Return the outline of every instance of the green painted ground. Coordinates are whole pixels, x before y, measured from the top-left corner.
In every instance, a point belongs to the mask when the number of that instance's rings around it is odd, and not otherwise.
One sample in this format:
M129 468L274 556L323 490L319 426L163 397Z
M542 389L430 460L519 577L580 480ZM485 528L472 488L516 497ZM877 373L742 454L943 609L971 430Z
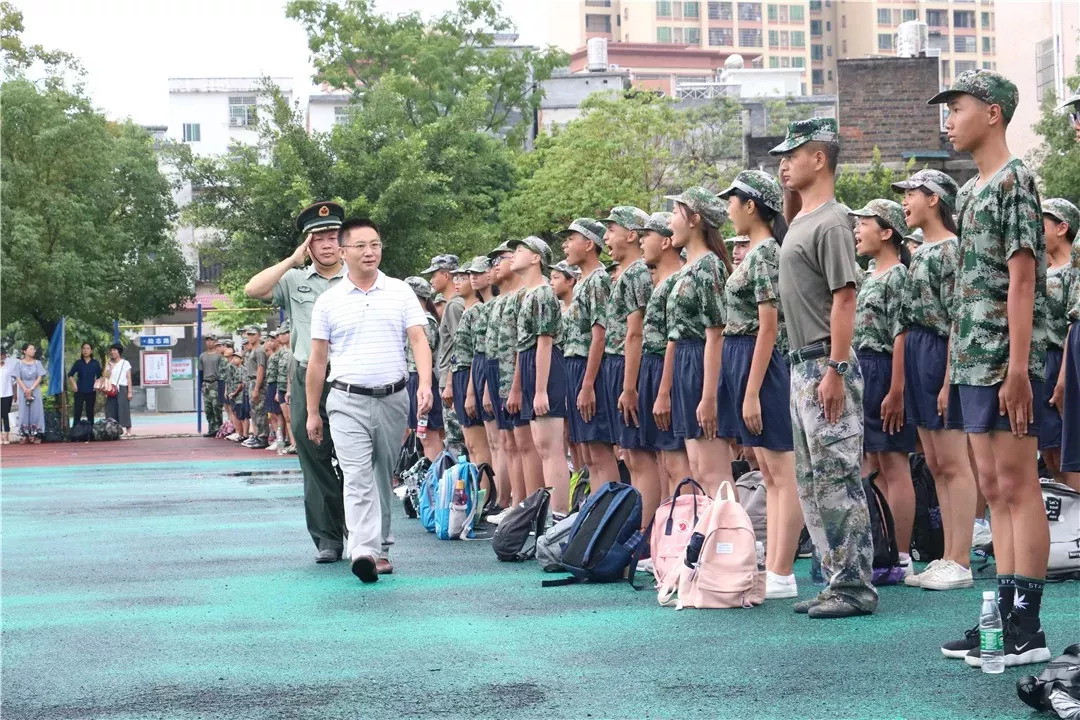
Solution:
M3 471L3 651L2 712L4 718L383 718L398 717L605 718L1011 718L1032 716L1015 695L1014 682L1035 667L989 676L941 656L936 645L974 623L984 582L969 591L936 594L903 587L884 588L879 615L847 621L813 621L790 612L790 601L774 601L750 611L676 611L658 606L653 592L634 593L626 584L542 589L536 565L499 564L485 542L442 543L402 516L397 522L396 575L362 587L343 564L317 567L303 524L301 488L288 460L245 461L254 477L236 477L227 463L163 464L10 470ZM1044 622L1054 653L1079 638L1080 584L1052 586L1044 606ZM800 582L809 569L800 562Z

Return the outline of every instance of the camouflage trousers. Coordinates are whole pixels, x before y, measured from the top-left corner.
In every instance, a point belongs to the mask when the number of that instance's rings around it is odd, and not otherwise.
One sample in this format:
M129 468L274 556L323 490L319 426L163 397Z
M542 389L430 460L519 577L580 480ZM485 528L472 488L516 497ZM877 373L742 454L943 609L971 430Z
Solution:
M208 431L215 431L222 425L222 404L219 397L217 380L211 380L202 382L202 398L203 406L208 426Z
M445 434L445 446L449 450L456 456L465 454L465 444L464 437L461 425L454 408L443 408L443 414ZM441 402L441 398L436 398L435 402Z
M820 556L824 572L829 583L826 592L841 596L858 608L869 612L877 608L878 595L871 582L873 550L868 507L861 479L861 463L863 436L863 380L856 356L852 351L849 362L851 368L844 379L845 393L843 413L836 423L827 423L818 396L818 389L828 367L828 357L795 363L791 369L790 400L798 493L808 532Z
M251 415L251 426L249 434L260 438L264 438L268 437L269 432L266 408L266 394L268 390L265 384L260 391L257 403L254 394L255 380L247 380L247 386L248 397L252 400L250 407Z

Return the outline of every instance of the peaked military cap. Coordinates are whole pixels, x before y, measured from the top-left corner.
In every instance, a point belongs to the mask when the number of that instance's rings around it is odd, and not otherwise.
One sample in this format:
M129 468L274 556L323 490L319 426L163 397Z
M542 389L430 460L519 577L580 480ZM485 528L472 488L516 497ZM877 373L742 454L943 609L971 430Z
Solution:
M943 172L931 169L924 169L915 173L907 180L896 182L891 185L892 189L899 192L912 189L925 188L937 195L943 202L951 208L955 208L956 199L959 189L957 184L950 176Z
M790 122L785 140L768 152L772 155L780 155L789 153L809 142L822 142L836 145L840 144L838 125L836 118L820 117Z
M608 217L601 222L606 223L614 223L622 227L633 231L636 225L640 225L647 221L649 215L642 210L633 206L616 206L611 211Z
M330 201L321 201L304 208L298 215L296 219L296 227L303 234L326 230L335 230L342 225L345 215L344 210L340 204Z
M986 103L999 105L1006 123L1010 122L1015 112L1019 99L1017 86L998 72L980 69L973 69L961 73L950 88L937 94L929 100L927 104L941 104L946 103L957 94L968 94Z
M452 271L458 268L459 264L459 260L458 256L451 254L441 254L432 258L430 266L421 272L422 275L432 273L441 270Z
M693 213L701 215L709 225L718 228L727 220L727 209L724 203L712 192L700 185L688 188L678 195L664 196L669 200L686 205Z
M643 222L629 229L642 233L651 231L656 232L666 237L671 237L673 233L670 228L670 220L673 213L661 211L653 213Z
M778 214L783 213L783 193L779 182L768 173L758 170L746 170L739 173L733 181L730 187L718 194L721 199L726 199L737 191L741 191Z
M849 215L856 217L876 217L880 219L896 231L898 235L903 236L909 232L902 206L895 201L884 199L877 199L869 201L864 208L850 212Z
M552 253L548 244L540 238L535 236L529 236L520 240L512 240L507 243L511 249L515 249L521 246L527 247L530 251L540 256L542 267L546 269L551 265Z
M588 218L578 218L571 223L566 230L560 231L558 235L564 237L573 232L578 232L599 247L603 246L603 236L605 232L604 226L598 221Z
M1080 232L1080 209L1075 205L1069 201L1063 198L1050 198L1043 201L1041 208L1042 215L1049 215L1060 222L1064 222L1069 224L1070 229Z

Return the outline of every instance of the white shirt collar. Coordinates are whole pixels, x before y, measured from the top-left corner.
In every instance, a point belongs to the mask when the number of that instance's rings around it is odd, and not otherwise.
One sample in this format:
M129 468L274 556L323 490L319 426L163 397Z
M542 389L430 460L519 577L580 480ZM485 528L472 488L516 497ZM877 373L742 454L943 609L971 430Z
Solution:
M361 289L353 283L350 277L346 274L343 280L349 284L349 292L359 292L364 294L368 294L376 290L382 290L386 288L386 275L380 270L379 270L374 284L370 290L366 291Z

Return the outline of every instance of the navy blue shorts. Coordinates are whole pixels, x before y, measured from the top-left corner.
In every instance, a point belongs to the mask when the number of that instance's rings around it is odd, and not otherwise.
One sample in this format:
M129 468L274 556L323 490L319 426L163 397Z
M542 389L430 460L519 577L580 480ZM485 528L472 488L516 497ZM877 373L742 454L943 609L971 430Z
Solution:
M277 401L279 405L283 406L288 404L286 400L286 390L281 388L277 389Z
M437 378L433 371L432 378L432 386L433 399L432 406L428 414L428 430L440 430L444 428L443 417L443 409L442 400L440 396ZM409 400L408 419L408 427L414 431L417 427L417 407L418 373L414 371L409 374L406 387Z
M1056 407L1052 406L1050 402L1062 365L1062 357L1063 353L1061 349L1048 348L1046 352L1046 379L1043 395L1034 397L1036 403L1042 402L1043 408L1043 416L1039 431L1039 450L1060 448L1062 443L1062 418Z
M488 359L485 383L492 389L492 396L495 409L495 421L499 430L511 431L516 427L526 425L527 421L522 421L520 413L514 414L509 413L506 407L506 398L500 397L499 390L500 371L498 359Z
M948 339L938 335L928 328L916 325L909 328L905 340L904 358L905 372L905 411L907 423L917 427L933 430L945 429L944 417L937 413L937 397L944 383L948 352Z
M232 405L234 414L237 420L249 420L251 417L251 412L249 400L246 389L234 399Z
M451 378L452 386L454 408L460 423L463 427L471 427L482 426L482 420L478 417L472 417L467 414L465 410L465 403L471 371L469 368L454 371Z
M897 452L910 453L915 451L916 437L917 433L915 425L906 420L897 434L889 434L883 428L883 422L881 414L881 405L890 388L892 379L892 354L866 350L857 351L864 384L863 402L864 422L864 452Z
M605 386L599 374L594 385L596 400L596 412L591 421L586 424L577 407L577 398L583 384L588 358L580 357L564 358L567 386L567 413L570 441L574 443L596 442L612 445L616 442L613 427L609 413L609 406Z
M487 384L487 371L488 361L485 353L476 353L473 358L471 369L473 383L481 418L485 422L490 422L495 420L495 415L483 409L484 399L484 391Z
M951 385L947 411L946 426L950 429L961 429L967 433L986 433L994 430L1011 432L1008 414L999 414L1000 405L998 396L1002 383L989 386ZM1031 379L1034 415L1028 425L1028 434L1038 436L1044 415L1045 403L1040 401L1044 394L1044 381Z
M675 434L684 439L699 439L703 432L697 422L696 410L701 400L704 377L704 353L705 341L700 339L683 339L676 342L674 375L671 401L672 409L672 425ZM738 439L739 433L733 403L721 371L717 392L717 437Z
M277 383L270 383L267 385L266 398L266 411L271 414L281 415L281 409L277 399Z
M641 449L653 451L676 451L685 449L684 441L675 435L671 429L664 431L659 429L653 417L653 407L662 378L664 357L660 355L645 353L642 358L638 382L638 420L637 437Z
M638 428L625 425L624 418L618 407L618 401L623 389L625 374L625 356L621 355L605 354L601 365L600 378L604 385L608 401L609 415L612 419L612 424L617 445L625 449L645 449L640 443L638 436Z
M565 371L561 350L557 347L552 347L547 388L549 411L545 417L566 418L567 414L566 397L567 393ZM535 347L518 353L518 369L521 374L522 397L520 415L522 420L528 422L535 419L534 398L536 383L536 356L537 348Z
M722 374L733 403L738 428L740 445L751 447L759 447L778 452L794 452L790 405L790 375L788 366L779 350L774 347L759 393L762 418L762 435L752 435L742 417L742 410L756 342L756 336L738 335L725 337L722 355Z
M1073 322L1071 326L1068 339L1068 351L1065 364L1061 371L1065 373L1064 410L1062 417L1061 468L1062 472L1080 472L1080 322Z
M220 398L223 403L228 404L225 398L225 386L224 381L219 379L217 382L217 389L219 400Z

